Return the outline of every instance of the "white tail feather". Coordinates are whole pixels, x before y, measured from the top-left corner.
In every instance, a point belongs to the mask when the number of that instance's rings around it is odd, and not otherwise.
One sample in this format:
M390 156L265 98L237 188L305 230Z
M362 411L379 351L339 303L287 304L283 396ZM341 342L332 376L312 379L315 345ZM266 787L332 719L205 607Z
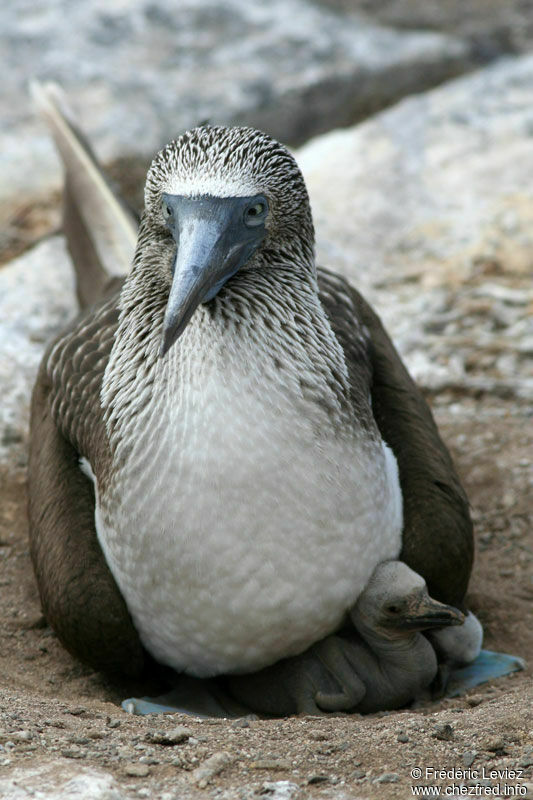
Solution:
M56 84L33 81L30 85L30 90L35 103L49 126L64 166L67 181L71 192L75 199L78 212L90 237L102 267L110 276L126 274L130 268L137 237L137 221L122 205L108 183L101 169L79 130L73 113L60 86Z

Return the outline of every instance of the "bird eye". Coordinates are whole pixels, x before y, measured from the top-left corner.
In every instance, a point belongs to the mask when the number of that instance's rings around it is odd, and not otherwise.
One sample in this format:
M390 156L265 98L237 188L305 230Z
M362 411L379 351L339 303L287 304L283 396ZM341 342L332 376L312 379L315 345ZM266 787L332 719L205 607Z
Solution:
M246 208L244 216L245 223L249 226L253 227L263 224L268 208L266 201L262 200L258 200Z
M401 610L399 606L395 605L388 605L386 609L388 613L394 614L398 614Z
M173 209L164 201L162 201L162 213L166 220L170 219L173 215Z

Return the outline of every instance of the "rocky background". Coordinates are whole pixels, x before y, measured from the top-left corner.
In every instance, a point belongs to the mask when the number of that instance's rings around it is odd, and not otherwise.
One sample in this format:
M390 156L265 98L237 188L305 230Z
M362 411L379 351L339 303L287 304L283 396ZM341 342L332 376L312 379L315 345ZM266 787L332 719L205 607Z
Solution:
M529 670L470 692L468 696L385 715L234 722L128 717L117 704L135 687L113 686L69 657L42 619L28 555L24 500L28 407L33 378L46 342L76 310L69 263L60 231L60 170L44 127L33 112L26 88L31 77L60 80L93 144L132 203L140 206L143 174L154 150L183 128L200 121L248 123L263 128L294 147L307 180L315 216L319 260L349 276L381 313L408 367L424 389L467 488L476 525L477 559L468 602L484 623L487 646L533 660L533 499L533 54L533 1L525 0L277 0L260 5L202 0L117 0L21 2L0 10L1 51L5 62L1 92L0 191L0 385L0 798L107 800L197 798L411 798L411 784L478 784L515 786L533 795L533 684ZM480 776L425 780L425 768L478 770ZM421 781L410 777L416 766L424 770ZM504 779L490 778L490 769L503 771Z

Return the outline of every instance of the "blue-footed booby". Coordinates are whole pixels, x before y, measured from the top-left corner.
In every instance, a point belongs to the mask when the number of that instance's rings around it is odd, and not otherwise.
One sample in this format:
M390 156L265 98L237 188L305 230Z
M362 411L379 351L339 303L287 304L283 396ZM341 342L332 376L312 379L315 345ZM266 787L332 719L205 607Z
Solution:
M434 648L421 632L436 629L449 630L449 626L463 626L463 612L430 598L423 578L400 561L388 561L378 565L350 613L350 618L360 638L352 636L336 647L331 647L332 636L314 645L298 658L282 660L272 668L249 675L227 678L227 684L234 697L244 704L251 703L264 714L283 712L287 715L297 713L319 714L346 709L362 713L398 708L416 699L431 683L437 674L438 664ZM329 687L323 675L330 664L331 668ZM342 650L343 660L339 661L337 653ZM341 686L347 688L339 690L339 677ZM272 680L275 672L278 680Z
M376 314L346 279L315 266L313 224L304 180L290 152L267 135L251 128L199 127L180 135L156 156L147 175L144 210L137 235L135 217L117 200L93 154L52 89L36 89L67 169L65 230L76 269L82 314L51 343L43 359L33 393L29 475L29 511L31 552L44 613L66 647L85 662L109 672L138 675L154 660L195 677L250 672L298 656L321 641L335 653L342 672L344 639L335 635L380 562L399 557L425 579L432 598L462 609L473 558L472 530L467 499L425 400L407 372ZM123 280L112 275L129 267L123 253L136 238L132 268Z

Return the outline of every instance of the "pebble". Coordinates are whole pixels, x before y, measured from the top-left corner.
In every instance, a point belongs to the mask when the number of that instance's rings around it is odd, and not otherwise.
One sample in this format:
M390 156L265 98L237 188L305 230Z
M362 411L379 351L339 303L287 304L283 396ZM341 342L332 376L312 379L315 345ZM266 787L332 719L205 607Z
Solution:
M191 782L196 784L201 788L205 788L210 780L216 775L220 773L227 766L232 763L233 759L229 753L224 751L219 751L211 756L192 772L190 778Z
M234 728L248 728L250 727L250 723L248 719L246 718L240 718L231 723L231 727Z
M524 754L520 760L518 766L525 769L533 765L533 749L528 749Z
M133 777L147 777L149 774L149 769L148 765L139 763L140 764L130 764L126 766L124 770L126 775Z
M145 739L151 743L170 746L182 743L188 741L192 736L192 730L184 726L178 726L167 731L157 731L147 733Z
M121 721L117 719L109 719L106 725L110 728L117 728L121 725Z
M395 773L384 773L372 780L372 784L390 783L394 783L399 782L400 778L399 774Z
M462 756L463 765L466 767L470 767L473 763L476 757L477 753L476 751L465 751Z
M14 733L10 735L14 742L21 742L30 741L33 737L32 733L27 730L23 730Z
M103 731L96 730L92 730L87 733L88 738L94 740L100 740L105 738L107 734Z
M454 731L452 726L448 723L438 723L435 728L431 735L434 738L438 739L442 741L449 741L453 740L454 736Z
M67 748L61 750L61 755L66 758L75 759L83 759L87 757L87 752L76 748Z
M320 784L329 782L329 778L327 775L321 774L315 774L317 775L313 775L309 778L307 782L309 785Z
M72 744L77 745L86 745L90 743L90 739L86 736L79 736L73 735L75 736L69 737L69 740Z
M260 795L268 797L271 800L289 800L299 793L299 786L293 783L285 780L284 781L268 782L263 783L260 790Z
M481 704L484 700L483 696L478 694L479 695L472 695L466 698L466 700L467 704L471 707L475 707Z
M496 738L489 738L483 741L483 746L485 750L492 752L505 753L506 751L506 744L502 737L498 737Z
M397 737L397 741L401 743L405 743L409 742L409 738L406 733L400 732Z

